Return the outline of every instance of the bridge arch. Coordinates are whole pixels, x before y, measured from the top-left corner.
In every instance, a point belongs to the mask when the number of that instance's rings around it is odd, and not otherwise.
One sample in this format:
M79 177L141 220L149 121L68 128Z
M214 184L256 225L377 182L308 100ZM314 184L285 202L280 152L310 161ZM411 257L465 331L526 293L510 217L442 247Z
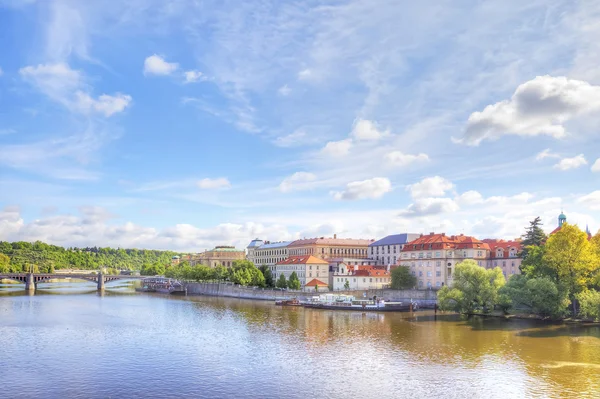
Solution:
M62 276L52 276L44 277L37 279L36 277L35 282L36 284L46 282L52 280L62 280L66 279L75 280L79 280L88 281L96 284L97 282L97 277L88 278L88 277L77 276L73 276L65 275L64 277Z
M0 275L0 280L3 280L14 281L22 284L26 284L26 276L21 277L11 276L6 276Z

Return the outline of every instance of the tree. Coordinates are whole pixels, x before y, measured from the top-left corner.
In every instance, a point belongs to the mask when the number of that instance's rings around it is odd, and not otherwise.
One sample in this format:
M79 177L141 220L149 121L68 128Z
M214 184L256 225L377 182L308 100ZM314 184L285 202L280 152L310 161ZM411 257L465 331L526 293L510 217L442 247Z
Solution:
M580 314L582 317L589 318L596 320L600 320L600 292L593 290L589 290L581 292L577 295L580 305Z
M347 278L344 284L344 286L345 290L349 290L350 288L350 284L348 279Z
M276 286L277 288L286 289L287 287L287 282L284 274L281 274L277 281Z
M599 269L598 258L585 232L581 231L577 226L571 225L564 223L558 232L550 236L545 245L544 254L542 260L551 272L556 284L560 284L568 290L570 298L573 304L573 314L576 314L576 296L587 288L587 286L592 284Z
M526 256L529 249L528 247L538 247L544 244L547 238L547 237L543 230L540 226L542 225L540 216L538 216L532 221L530 221L530 226L526 228L526 233L521 237L523 238L522 243L524 249L523 252L523 256Z
M260 265L259 269L262 273L265 279L265 285L268 287L273 287L275 286L275 282L274 282L272 273L269 267L265 265Z
M0 272L3 273L7 273L11 272L10 263L10 259L8 256L1 253L0 254Z
M250 285L264 287L265 283L265 279L263 275L259 269L251 262L247 260L237 260L233 262L232 268L228 269L229 275L229 280L237 284L246 286Z
M295 271L293 271L290 276L288 283L288 287L293 290L300 290L301 286L300 280L299 279Z
M226 267L225 267L221 265L217 265L214 269L214 278L219 281L225 280L227 277L228 272Z
M479 266L475 261L468 259L456 265L454 277L454 284L452 288L445 286L438 292L438 300L441 310L453 310L464 313L469 313L479 308L486 312L492 310L495 305L499 303L499 299L498 290L506 283L500 267L489 270Z
M509 298L511 307L516 308L524 308L536 314L558 318L563 316L568 308L569 302L567 291L558 286L553 280L548 277L544 277L530 278L525 275L513 275L509 280L506 285L501 288L499 292L502 297L504 295Z
M399 290L402 289L407 289L415 287L417 283L417 278L412 275L408 266L400 266L391 271L391 277L392 281L391 284L391 288Z

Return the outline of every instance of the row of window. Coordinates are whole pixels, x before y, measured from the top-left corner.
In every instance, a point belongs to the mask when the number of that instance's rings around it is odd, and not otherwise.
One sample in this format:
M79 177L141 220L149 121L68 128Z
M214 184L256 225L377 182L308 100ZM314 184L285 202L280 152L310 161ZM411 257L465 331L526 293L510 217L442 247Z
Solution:
M311 247L306 248L297 248L289 249L289 254L292 256L296 256L320 254L335 255L352 255L367 256L367 250L363 248L334 248L330 247L326 248L324 247L320 248Z
M381 254L385 254L386 248L387 250L387 254L393 253L397 253L397 249L398 251L402 250L403 246L404 245L396 245L390 246L392 245L389 245L385 246L372 246L370 247L371 251L371 255L378 254L380 253L380 247L381 249Z
M381 282L381 283L390 281L389 280L389 278L384 278L380 277L382 278L369 278L369 282ZM337 282L341 282L350 281L350 280L351 279L342 277L343 278L337 278ZM357 280L357 278L352 278L352 282L356 282ZM363 278L363 282L367 282L367 278Z

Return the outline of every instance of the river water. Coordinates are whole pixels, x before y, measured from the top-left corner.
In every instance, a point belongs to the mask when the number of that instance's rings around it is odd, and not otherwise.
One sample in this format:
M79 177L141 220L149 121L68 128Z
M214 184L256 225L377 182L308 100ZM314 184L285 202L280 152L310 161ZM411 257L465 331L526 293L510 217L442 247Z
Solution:
M600 398L600 326L545 325L536 322L473 318L468 320L456 315L435 315L431 312L371 314L278 307L268 302L206 297L173 297L135 293L129 285L112 286L102 296L95 292L95 285L84 283L41 284L35 295L25 295L22 285L0 285L0 397L85 398L183 397L228 398L591 398Z

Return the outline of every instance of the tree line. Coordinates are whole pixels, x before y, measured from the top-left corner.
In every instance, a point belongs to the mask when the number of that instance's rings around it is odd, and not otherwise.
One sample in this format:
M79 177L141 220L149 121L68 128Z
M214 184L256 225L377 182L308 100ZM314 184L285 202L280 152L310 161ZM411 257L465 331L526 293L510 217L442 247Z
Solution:
M574 225L564 223L559 231L547 237L541 227L541 221L539 217L530 222L522 241L524 248L522 255L521 274L512 275L507 281L499 268L487 269L478 266L475 261L466 260L456 265L453 287L444 287L438 291L438 300L441 310L452 310L464 313L482 312L487 313L495 309L499 309L506 313L513 312L525 312L556 319L571 317L600 320L600 231L590 239L587 234Z
M27 272L31 270L38 273L51 273L59 269L74 269L96 270L102 267L108 267L115 270L139 270L148 269L159 263L163 268L170 263L172 257L178 253L170 251L165 251L138 249L129 249L102 247L90 247L82 248L72 247L66 248L48 244L38 241L32 243L28 242L12 242L0 241L0 273L14 273Z

